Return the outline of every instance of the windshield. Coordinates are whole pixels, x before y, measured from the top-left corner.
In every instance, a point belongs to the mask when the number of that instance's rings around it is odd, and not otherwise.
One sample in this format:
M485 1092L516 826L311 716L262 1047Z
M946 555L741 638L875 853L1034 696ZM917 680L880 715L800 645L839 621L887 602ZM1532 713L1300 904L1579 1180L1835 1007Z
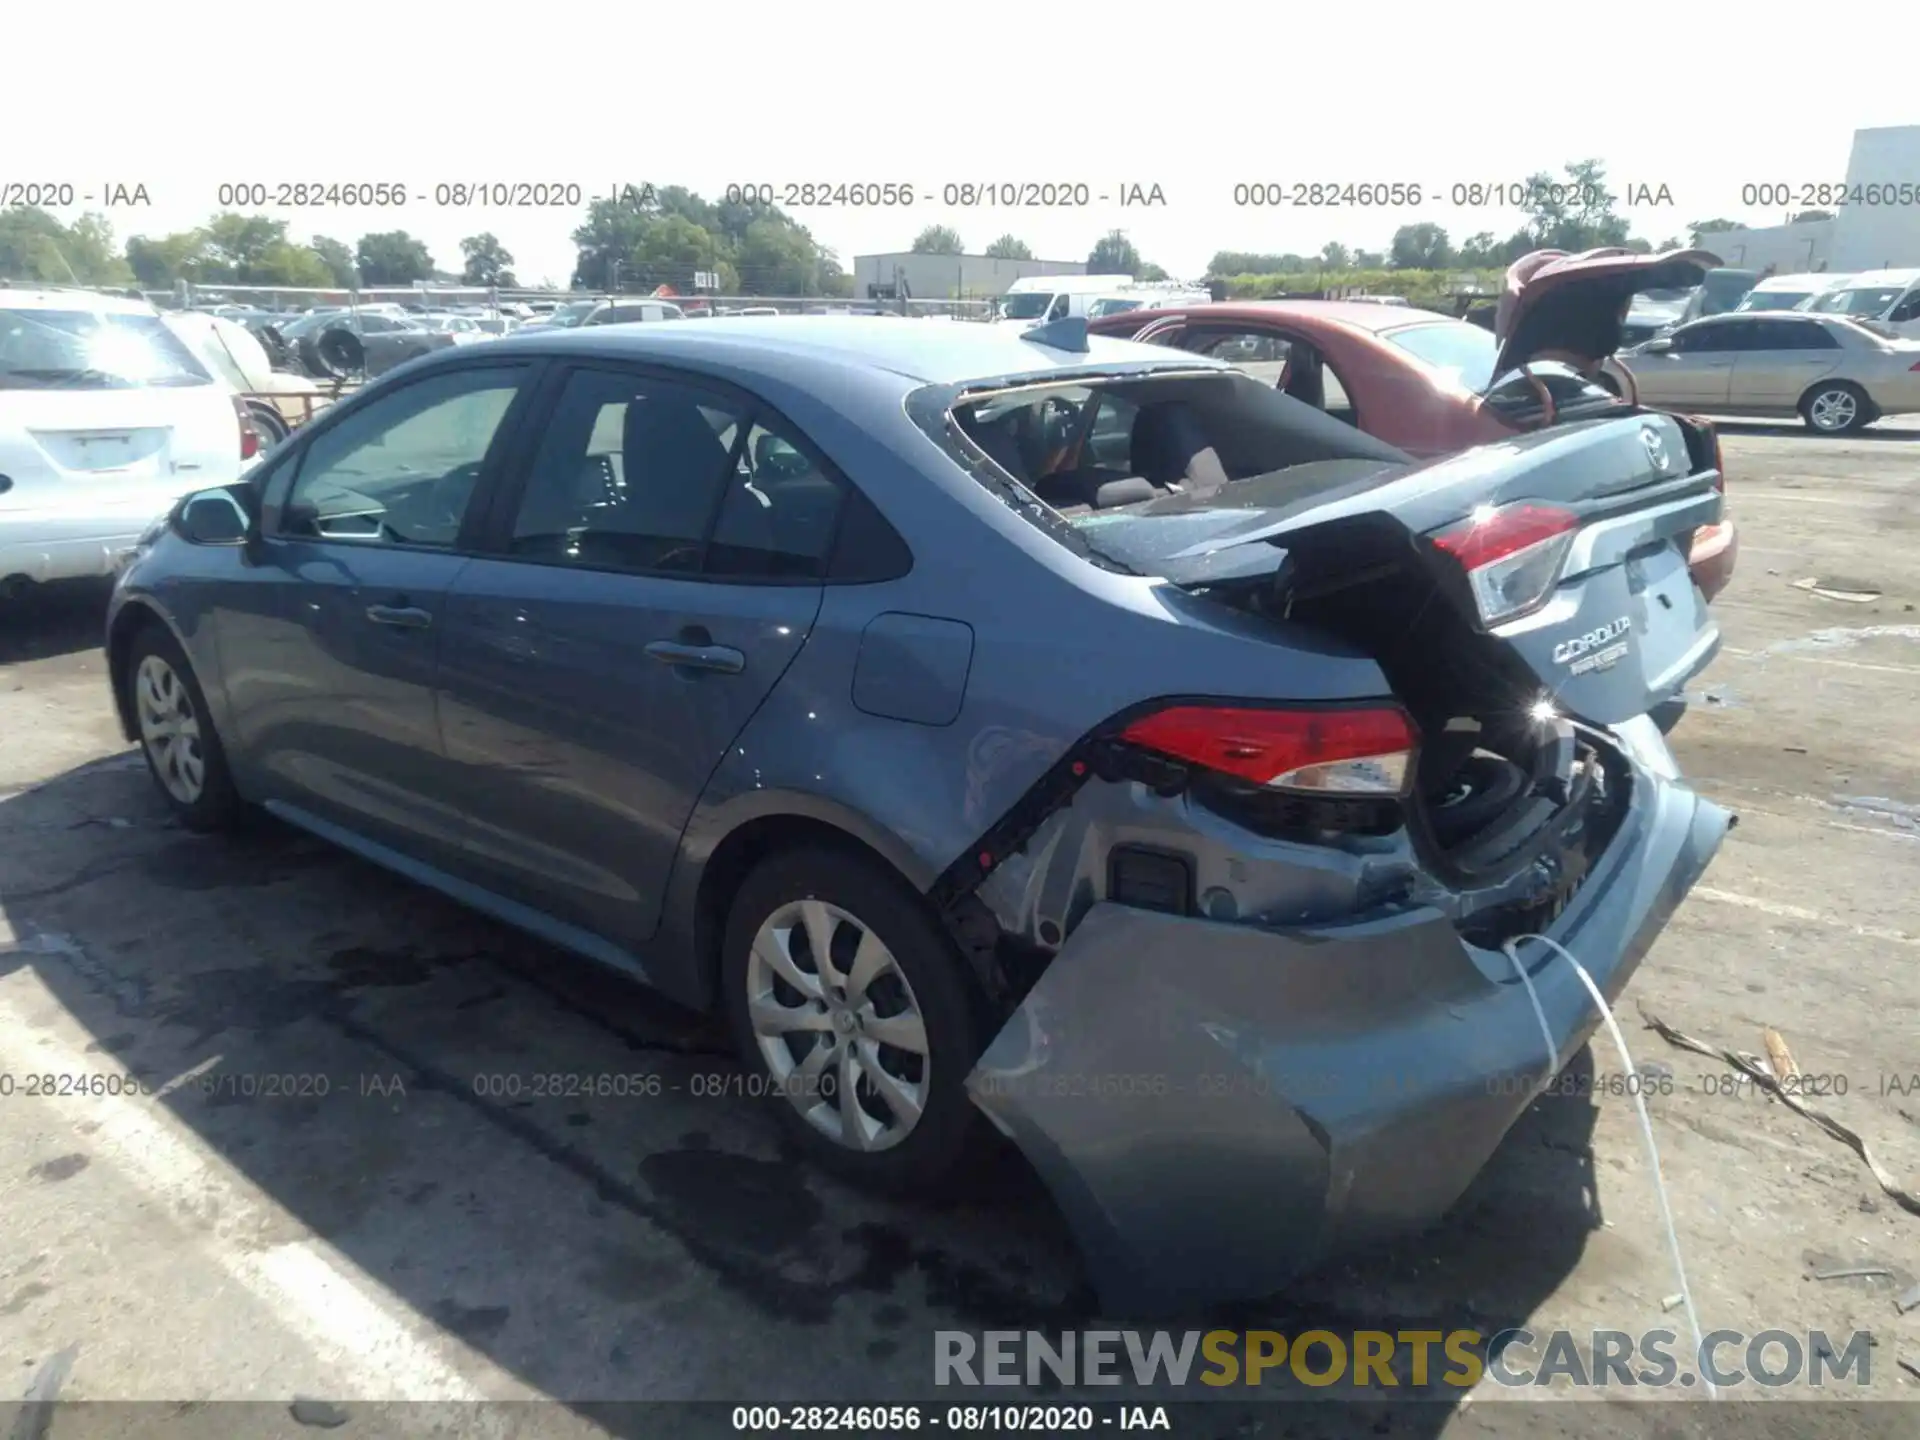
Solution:
M1385 332L1384 338L1411 354L1429 368L1440 372L1456 383L1476 393L1485 389L1492 378L1498 347L1493 335L1483 328L1463 322L1411 326Z
M213 383L211 375L157 314L88 312L78 310L0 309L0 389L120 389L153 386L193 386Z
M1002 317L1009 319L1040 319L1046 314L1054 298L1052 294L1040 292L1026 292L1006 295L1002 302Z
M1900 286L1877 286L1868 288L1847 288L1833 291L1819 297L1809 308L1817 312L1876 318L1888 311L1905 292Z
M549 323L563 327L577 326L596 308L599 302L595 301L584 301L565 304L554 310L549 318Z
M1804 290L1778 290L1762 292L1757 290L1748 294L1736 308L1736 312L1777 311L1793 310L1815 292Z

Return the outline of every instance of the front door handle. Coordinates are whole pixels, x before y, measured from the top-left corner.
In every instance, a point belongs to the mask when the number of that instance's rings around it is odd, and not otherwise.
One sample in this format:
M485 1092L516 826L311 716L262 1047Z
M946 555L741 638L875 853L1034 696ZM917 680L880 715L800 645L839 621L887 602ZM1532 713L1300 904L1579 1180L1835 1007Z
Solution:
M676 666L738 675L745 669L746 658L743 652L726 646L693 644L657 639L645 647L646 654L653 659Z
M433 620L429 611L415 607L383 605L376 604L368 607L365 613L368 619L375 623L398 628L417 629L429 628Z

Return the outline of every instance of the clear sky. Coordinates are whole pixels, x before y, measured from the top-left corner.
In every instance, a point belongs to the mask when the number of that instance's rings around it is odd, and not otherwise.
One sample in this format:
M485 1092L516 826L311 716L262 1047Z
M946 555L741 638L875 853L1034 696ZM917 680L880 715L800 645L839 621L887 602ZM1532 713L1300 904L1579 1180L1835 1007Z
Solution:
M11 183L69 183L97 209L110 184L145 185L151 205L106 210L118 238L188 229L218 210L222 184L387 182L420 197L397 209L274 209L298 239L401 227L427 241L439 267L458 270L460 237L491 230L515 256L521 281L567 280L578 210L436 206L434 188L466 182L559 182L595 195L620 182L680 183L714 199L730 184L893 182L920 193L912 207L791 209L840 258L902 248L928 223L954 225L971 252L1010 231L1043 258L1081 260L1105 230L1125 228L1144 255L1179 276L1197 276L1219 249L1311 252L1330 240L1381 250L1399 225L1433 220L1458 241L1480 229L1506 235L1522 218L1511 208L1454 206L1454 186L1494 189L1575 159L1600 158L1616 191L1672 198L1626 210L1635 234L1656 242L1710 216L1779 223L1803 186L1843 181L1854 128L1920 123L1920 91L1905 68L1920 45L1920 5L1858 2L1832 14L1849 38L1844 64L1812 54L1819 19L1789 25L1699 5L1557 7L1324 6L1212 3L1104 8L1042 0L1017 5L815 0L806 6L646 7L573 4L447 7L340 0L318 7L202 0L166 13L119 3L86 11L31 5L8 17L6 124L0 128L0 202ZM1236 184L1420 185L1420 206L1236 206ZM1088 186L1085 208L947 208L943 187L1004 181ZM1792 187L1790 203L1751 204L1750 185ZM1160 188L1165 205L1121 207L1121 192Z

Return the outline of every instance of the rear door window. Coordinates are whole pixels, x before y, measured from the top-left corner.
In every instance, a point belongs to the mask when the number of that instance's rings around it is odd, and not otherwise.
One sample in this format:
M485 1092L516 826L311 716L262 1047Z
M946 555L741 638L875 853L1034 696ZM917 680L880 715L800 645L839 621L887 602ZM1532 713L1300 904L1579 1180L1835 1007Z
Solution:
M1747 349L1751 326L1743 322L1729 322L1693 325L1676 333L1673 338L1673 349L1684 354L1730 353Z
M742 580L819 580L826 572L847 488L794 434L755 403L714 392L696 383L613 370L581 369L571 376L545 430L519 506L508 546L516 558L591 569Z

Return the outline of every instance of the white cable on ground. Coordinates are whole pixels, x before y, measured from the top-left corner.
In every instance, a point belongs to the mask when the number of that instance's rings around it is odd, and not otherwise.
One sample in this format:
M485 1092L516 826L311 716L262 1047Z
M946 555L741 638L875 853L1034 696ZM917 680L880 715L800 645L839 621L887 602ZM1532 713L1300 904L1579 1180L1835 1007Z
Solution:
M1560 1071L1559 1056L1533 983L1517 953L1518 942L1536 939L1551 948L1570 965L1591 996L1612 1037L1625 1076L1637 1077L1638 1073L1623 1034L1608 1002L1588 971L1563 945L1547 936L1535 933L1510 937L1502 947L1526 989L1545 1036L1550 1065L1548 1081ZM1679 1239L1659 1161L1658 1149L1641 1085L1629 1083L1645 1141L1680 1294L1695 1343L1696 1365L1704 1354L1703 1336L1684 1268ZM1718 1392L1702 1366L1700 1379L1709 1399L1718 1400Z

